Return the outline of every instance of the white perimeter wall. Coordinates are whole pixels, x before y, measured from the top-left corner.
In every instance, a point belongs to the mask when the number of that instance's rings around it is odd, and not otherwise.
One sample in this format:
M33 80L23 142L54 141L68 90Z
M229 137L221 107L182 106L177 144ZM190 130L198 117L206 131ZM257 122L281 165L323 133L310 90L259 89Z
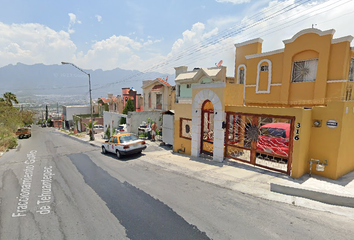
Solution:
M147 119L150 118L154 121L156 122L158 128L161 129L161 126L162 122L158 119L162 116L161 111L143 111L139 112L129 112L127 118L127 131L133 133L138 134L138 128L143 121L147 122Z

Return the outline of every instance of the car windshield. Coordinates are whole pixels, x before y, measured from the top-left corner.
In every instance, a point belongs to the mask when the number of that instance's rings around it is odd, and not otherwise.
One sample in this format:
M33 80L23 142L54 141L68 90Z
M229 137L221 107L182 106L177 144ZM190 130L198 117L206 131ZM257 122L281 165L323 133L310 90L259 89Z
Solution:
M286 134L285 129L277 128L261 128L260 131L261 131L261 135L264 136L271 137L286 138Z
M137 140L139 139L134 135L132 133L131 135L127 135L121 136L119 138L120 143L125 143Z

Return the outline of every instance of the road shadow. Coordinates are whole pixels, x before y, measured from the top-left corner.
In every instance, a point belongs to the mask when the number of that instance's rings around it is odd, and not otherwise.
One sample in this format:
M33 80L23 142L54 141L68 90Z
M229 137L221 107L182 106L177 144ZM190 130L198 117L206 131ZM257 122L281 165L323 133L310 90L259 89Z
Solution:
M114 154L112 153L105 153L105 154L101 152L102 155L110 158L114 160L125 162L124 161L136 160L143 156L145 156L145 154L143 153L139 153L128 155L124 155L120 158L116 158L118 157Z
M169 145L162 142L163 141L156 140L158 141L145 140L148 146L144 151L150 152L157 151L169 151L173 150L173 145Z

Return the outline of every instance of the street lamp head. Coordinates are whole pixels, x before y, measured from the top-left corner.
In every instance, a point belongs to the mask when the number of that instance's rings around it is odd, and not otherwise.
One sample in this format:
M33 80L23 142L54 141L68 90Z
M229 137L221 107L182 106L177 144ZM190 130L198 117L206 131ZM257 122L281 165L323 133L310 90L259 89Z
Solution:
M64 65L65 64L71 64L67 62L62 62L60 63Z

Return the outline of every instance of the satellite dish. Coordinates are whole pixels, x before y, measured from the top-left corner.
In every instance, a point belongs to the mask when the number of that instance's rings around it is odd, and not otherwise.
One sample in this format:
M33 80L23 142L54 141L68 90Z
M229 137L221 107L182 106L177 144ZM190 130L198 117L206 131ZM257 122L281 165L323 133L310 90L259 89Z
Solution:
M224 60L220 60L218 64L217 63L217 67L220 67L222 65L223 61Z

